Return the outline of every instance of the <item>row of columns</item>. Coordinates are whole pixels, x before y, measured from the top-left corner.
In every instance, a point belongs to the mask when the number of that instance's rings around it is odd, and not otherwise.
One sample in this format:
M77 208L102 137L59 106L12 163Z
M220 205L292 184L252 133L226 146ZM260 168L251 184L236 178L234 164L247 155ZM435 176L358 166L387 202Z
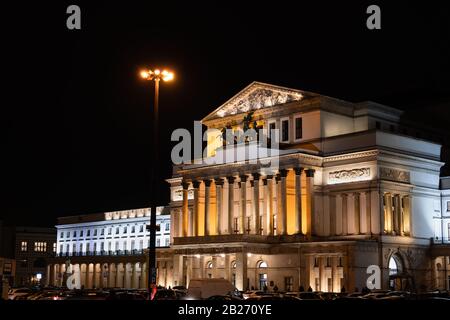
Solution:
M69 276L73 275L73 283L76 287L88 289L97 288L111 288L116 287L137 289L147 287L147 270L146 263L98 263L94 264L73 264L69 265L63 264L52 264L47 267L47 284L60 287L66 286L66 282Z
M400 235L402 236L410 234L410 197L407 195L394 194L388 193L384 193L383 197L384 211L384 232L388 234L395 235Z
M200 212L200 180L191 181L194 193L192 214L189 209L188 192L190 185L189 181L183 181L183 196L181 226L181 236L200 236L199 216L203 215L204 235L214 235L221 234L224 229L222 224L224 214L226 218L226 229L228 234L239 233L244 233L274 235L287 234L287 191L286 180L289 170L283 168L275 175L268 175L263 177L258 173L240 175L238 185L240 192L240 198L236 199L234 195L236 176L229 176L225 178L207 179L203 180L205 201L204 206L204 211ZM294 169L295 177L295 233L302 234L305 226L308 234L314 233L313 227L314 223L314 169L304 169L299 167ZM305 221L302 217L301 175L305 170L306 180L306 189L307 197ZM214 180L216 195L214 226L211 222L212 215L211 204L211 185ZM253 194L251 214L247 213L247 183L250 183ZM228 212L223 212L223 205L224 197L223 188L225 179L229 186L228 199ZM238 200L240 205L237 220L235 220L235 201ZM260 182L263 182L263 208L260 202ZM274 200L276 191L277 214L275 216ZM276 188L274 193L274 183Z

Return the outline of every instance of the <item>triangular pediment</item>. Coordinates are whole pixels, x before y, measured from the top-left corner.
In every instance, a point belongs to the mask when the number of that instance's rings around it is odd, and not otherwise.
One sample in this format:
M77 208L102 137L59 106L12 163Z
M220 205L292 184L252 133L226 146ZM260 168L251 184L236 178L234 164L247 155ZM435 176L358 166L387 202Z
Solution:
M253 82L203 119L202 121L206 121L237 114L244 113L283 104L294 101L299 101L303 99L307 93L303 91L273 85L259 82Z

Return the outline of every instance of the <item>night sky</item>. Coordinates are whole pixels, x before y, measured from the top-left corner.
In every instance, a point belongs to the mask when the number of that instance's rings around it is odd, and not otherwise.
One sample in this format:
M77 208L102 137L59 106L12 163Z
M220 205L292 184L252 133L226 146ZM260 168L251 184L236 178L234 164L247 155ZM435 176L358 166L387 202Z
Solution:
M1 31L2 79L1 124L5 130L2 157L2 196L0 218L11 224L53 226L57 217L148 206L150 195L149 175L152 158L158 157L160 177L169 178L171 173L170 152L172 145L170 135L175 128L192 129L194 120L201 119L252 81L260 81L319 93L351 101L371 100L406 110L407 116L436 128L449 128L450 90L450 13L440 2L415 4L395 0L396 7L378 1L356 4L340 1L318 2L308 5L277 1L270 4L261 1L244 7L242 3L204 1L165 2L166 6L156 7L154 1L91 2L37 2L2 5ZM152 87L137 76L143 66L164 66L176 72L176 82L162 83L160 97L160 150L156 155L151 152ZM382 29L373 31L366 29L366 7L373 3L379 4L382 12ZM69 4L79 4L82 12L82 30L66 29L66 9ZM168 185L160 179L161 205L168 202Z

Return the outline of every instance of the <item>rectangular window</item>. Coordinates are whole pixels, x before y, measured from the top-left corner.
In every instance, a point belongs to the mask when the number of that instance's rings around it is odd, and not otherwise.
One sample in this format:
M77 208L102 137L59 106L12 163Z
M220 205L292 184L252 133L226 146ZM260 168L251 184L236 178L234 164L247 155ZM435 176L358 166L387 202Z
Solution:
M70 238L70 232L67 232L66 235L67 238Z
M315 257L314 260L314 267L319 267L319 258Z
M74 238L77 237L77 231L75 231L74 230L73 235Z
M124 251L127 250L127 243L125 240L123 243L123 249Z
M448 228L447 241L450 241L450 223L448 223Z
M119 227L116 227L116 234L119 234Z
M53 252L56 253L57 244L55 243L53 243Z
M108 235L111 235L112 233L112 228L109 228L108 231Z
M76 248L76 244L74 243L72 248L72 252L75 253L77 251Z
M145 225L140 225L140 232L143 232L144 228L143 230L144 226Z
M68 243L66 246L66 253L69 253L69 248L70 248Z
M299 118L295 118L295 139L297 140L302 139L302 119L300 116Z
M60 232L60 238L64 238L64 232Z
M123 230L123 233L127 233L127 227L125 226Z
M281 141L284 142L288 142L289 140L289 120L282 120L282 129L281 127L282 133L282 137Z
M83 237L83 230L81 230L80 233L80 237Z
M276 134L272 131L276 129L276 122L272 122L270 123L269 124L269 132L267 134L269 138L272 138L272 134Z
M104 234L104 229L101 229L101 236L105 235Z
M285 291L288 292L289 292L293 291L293 277L286 277L284 278L285 280Z
M60 244L60 253L63 253L63 246L64 245Z
M343 257L339 257L339 262L338 267L343 267Z
M46 252L47 250L47 243L45 242L34 242L34 252Z
M135 233L135 226L132 226L131 231L131 233Z
M97 236L97 229L94 229L94 236Z
M101 242L101 251L104 251L105 247L104 249L104 242Z
M131 250L135 250L135 240L132 240L131 243Z
M447 206L447 212L450 212L450 201L448 201L446 202Z
M143 240L140 240L139 245L139 249L142 250L143 248Z
M26 252L28 250L27 247L27 243L26 241L22 241L21 244L21 250L22 252Z
M156 239L156 247L160 247L160 239Z
M170 231L170 224L168 221L165 225L165 231Z
M90 252L90 243L87 243L86 248L86 252Z
M86 236L89 237L90 235L90 229L88 229L87 232Z
M169 238L166 238L165 241L165 246L168 247L169 247Z

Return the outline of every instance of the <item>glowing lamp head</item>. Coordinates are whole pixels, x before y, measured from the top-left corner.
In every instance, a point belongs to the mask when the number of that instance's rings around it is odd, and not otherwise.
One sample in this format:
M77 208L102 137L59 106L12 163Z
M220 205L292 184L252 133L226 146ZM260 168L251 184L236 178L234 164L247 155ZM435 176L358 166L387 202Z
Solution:
M169 71L164 70L162 73L163 78L162 76L163 81L169 81L173 80L174 76L175 75L171 72L167 72Z
M154 74L158 76L159 74L160 76L160 72L161 73L159 69L155 69Z
M140 72L140 76L144 79L148 79L148 78L150 75L148 71L143 70Z

